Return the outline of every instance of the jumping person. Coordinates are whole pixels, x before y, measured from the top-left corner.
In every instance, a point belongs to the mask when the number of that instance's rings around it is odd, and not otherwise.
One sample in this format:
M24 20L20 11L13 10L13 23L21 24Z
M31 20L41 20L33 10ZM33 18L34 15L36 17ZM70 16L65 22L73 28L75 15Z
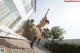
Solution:
M37 33L33 40L31 41L30 45L33 50L33 43L34 43L37 38L38 40L38 42L37 43L39 47L39 43L42 35L42 28L47 24L49 24L49 20L47 20L47 17L46 17L49 10L50 9L48 9L45 15L42 19L38 25L36 25L36 33Z

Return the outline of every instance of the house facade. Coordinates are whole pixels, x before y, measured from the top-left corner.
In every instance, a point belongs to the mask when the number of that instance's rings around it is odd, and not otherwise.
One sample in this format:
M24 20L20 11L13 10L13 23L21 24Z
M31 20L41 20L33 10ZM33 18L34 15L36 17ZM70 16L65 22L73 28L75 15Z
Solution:
M20 27L20 25L24 23L24 21L26 21L33 12L36 12L36 0L0 0L0 28L2 25L3 28L7 28L13 31L17 31L15 30Z

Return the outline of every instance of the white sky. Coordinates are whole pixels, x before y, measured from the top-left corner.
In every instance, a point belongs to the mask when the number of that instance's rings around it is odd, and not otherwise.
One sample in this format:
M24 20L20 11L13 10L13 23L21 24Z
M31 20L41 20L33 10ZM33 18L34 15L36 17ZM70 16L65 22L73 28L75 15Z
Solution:
M33 14L31 18L35 20L35 24L38 24L40 20L41 20L48 8L50 9L49 13L48 13L47 17L50 22L50 24L46 26L46 27L50 28L54 26L59 26L63 28L66 32L64 35L64 38L67 39L79 39L80 37L80 23L79 25L80 21L80 2L64 2L64 0L37 0L37 8L36 13Z

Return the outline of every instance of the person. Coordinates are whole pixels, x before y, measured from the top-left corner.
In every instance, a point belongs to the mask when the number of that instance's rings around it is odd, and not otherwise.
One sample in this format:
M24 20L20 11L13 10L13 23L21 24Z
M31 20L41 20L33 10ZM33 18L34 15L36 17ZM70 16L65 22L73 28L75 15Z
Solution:
M37 34L36 35L30 43L30 46L33 50L33 44L37 38L38 40L38 42L37 43L39 47L39 43L42 35L42 28L47 24L49 24L49 20L47 20L47 17L46 17L49 10L50 9L48 9L45 15L42 19L38 25L36 25L36 32Z

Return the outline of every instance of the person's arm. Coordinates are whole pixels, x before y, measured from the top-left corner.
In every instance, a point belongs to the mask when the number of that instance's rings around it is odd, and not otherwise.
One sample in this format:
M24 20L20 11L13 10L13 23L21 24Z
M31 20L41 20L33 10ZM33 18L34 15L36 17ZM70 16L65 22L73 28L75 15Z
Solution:
M38 25L42 27L43 28L46 22L47 18L46 16L47 16L49 9L48 9L45 15L42 19Z
M51 9L48 9L44 17L46 17L48 13L48 11Z

